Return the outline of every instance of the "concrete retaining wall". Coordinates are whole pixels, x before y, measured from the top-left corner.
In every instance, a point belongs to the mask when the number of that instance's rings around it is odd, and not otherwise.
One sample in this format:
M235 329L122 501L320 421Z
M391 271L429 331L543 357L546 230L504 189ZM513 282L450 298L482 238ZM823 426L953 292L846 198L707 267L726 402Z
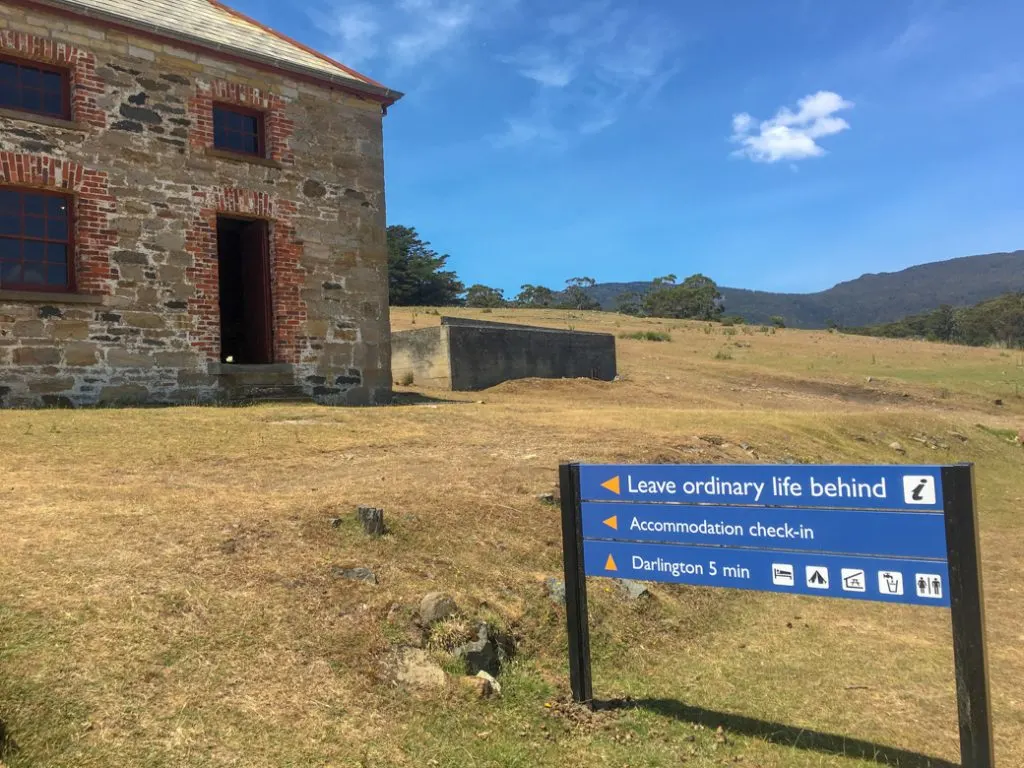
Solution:
M505 381L526 378L589 378L609 381L616 377L615 336L609 335L443 317L440 327L393 333L392 337L393 353L393 376L397 383L412 383L429 388L469 391L488 388Z
M405 385L412 384L433 389L452 389L448 328L443 326L392 333L392 369L393 379L396 383Z

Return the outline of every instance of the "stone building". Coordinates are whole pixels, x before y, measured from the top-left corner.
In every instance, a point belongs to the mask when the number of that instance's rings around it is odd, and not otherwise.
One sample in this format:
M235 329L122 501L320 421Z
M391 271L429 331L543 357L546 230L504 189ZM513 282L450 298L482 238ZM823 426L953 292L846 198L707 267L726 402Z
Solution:
M333 404L382 403L390 397L391 381L382 140L382 115L401 95L212 0L0 0L0 406L85 405L108 403L181 403L297 397Z

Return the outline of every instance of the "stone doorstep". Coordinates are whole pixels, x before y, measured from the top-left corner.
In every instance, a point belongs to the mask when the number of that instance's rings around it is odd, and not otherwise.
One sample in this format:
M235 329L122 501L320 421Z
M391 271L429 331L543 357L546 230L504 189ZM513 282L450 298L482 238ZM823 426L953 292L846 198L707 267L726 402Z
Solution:
M217 396L219 403L227 405L245 405L261 403L298 403L305 404L313 402L311 398L300 390L291 391L284 387L276 389L266 388L249 388L239 387L220 390Z
M257 364L214 363L210 362L208 366L208 374L213 375L242 375L265 374L289 374L294 375L294 366L287 363Z
M291 366L240 366L226 365L221 367L220 372L211 369L210 373L215 376L221 389L243 391L265 389L287 389L295 387L301 388L296 380L294 371ZM230 370L234 368L241 368L244 370Z
M248 402L311 402L311 398L300 388L283 386L278 387L266 386L256 386L252 387L236 386L223 389L223 394L229 402L243 403Z
M260 401L309 399L303 388L295 379L294 365L288 364L259 364L253 365L218 363L210 363L207 368L210 375L217 377L219 389L232 401L260 400Z

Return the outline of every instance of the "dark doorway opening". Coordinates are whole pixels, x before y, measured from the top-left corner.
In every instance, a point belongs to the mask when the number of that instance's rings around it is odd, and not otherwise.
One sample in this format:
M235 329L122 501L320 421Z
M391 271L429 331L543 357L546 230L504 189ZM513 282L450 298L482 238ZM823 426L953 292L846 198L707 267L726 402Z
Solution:
M217 217L219 276L219 299L221 322L221 362L252 365L273 363L273 350L268 235L268 227L265 221Z

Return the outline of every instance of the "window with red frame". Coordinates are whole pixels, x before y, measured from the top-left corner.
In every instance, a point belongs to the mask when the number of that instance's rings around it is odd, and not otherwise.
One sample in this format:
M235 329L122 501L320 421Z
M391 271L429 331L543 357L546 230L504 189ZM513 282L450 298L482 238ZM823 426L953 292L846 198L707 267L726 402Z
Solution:
M222 105L215 105L213 110L214 114L214 148L249 155L262 157L264 153L264 115L257 111Z
M71 119L70 98L70 80L69 71L37 63L7 59L0 59L0 108L5 108L65 119Z
M73 289L72 258L72 235L71 198L61 195L20 189L0 188L0 290L66 291Z

